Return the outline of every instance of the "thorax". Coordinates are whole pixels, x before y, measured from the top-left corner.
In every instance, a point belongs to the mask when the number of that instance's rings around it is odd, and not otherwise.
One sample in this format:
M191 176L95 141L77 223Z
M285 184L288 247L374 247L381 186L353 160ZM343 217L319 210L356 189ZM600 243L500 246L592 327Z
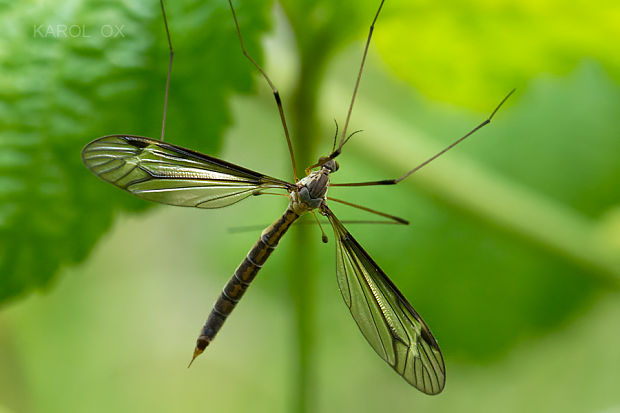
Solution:
M297 182L297 188L290 193L290 208L299 215L310 211L319 207L325 201L327 192L329 185L329 179L330 169L324 167L319 170L311 172L309 175Z

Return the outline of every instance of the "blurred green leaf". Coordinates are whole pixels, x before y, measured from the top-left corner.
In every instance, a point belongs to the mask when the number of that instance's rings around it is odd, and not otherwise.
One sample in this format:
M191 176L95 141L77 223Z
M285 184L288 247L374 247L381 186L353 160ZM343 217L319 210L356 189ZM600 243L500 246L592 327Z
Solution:
M367 31L380 3L376 0L362 0L354 2L336 2L325 0L296 0L282 0L281 3L289 19L296 36L301 53L311 54L322 59L340 45L347 44L350 40Z
M395 74L426 94L434 98L480 109L486 108L489 98L498 99L513 87L521 88L531 78L539 73L566 74L575 69L582 59L588 58L600 61L616 82L620 81L620 61L617 45L620 34L620 3L614 0L597 1L595 8L588 0L566 1L559 0L495 1L478 0L474 1L455 0L440 4L429 1L392 0L382 16L377 29L376 42L382 55Z
M491 123L466 142L400 184L411 188L408 193L398 195L396 189L347 189L347 199L412 219L413 230L353 228L353 233L373 256L401 256L413 259L389 261L389 273L433 329L448 357L487 361L507 352L519 339L538 335L557 327L592 302L598 292L617 287L620 277L620 252L611 234L605 236L600 231L613 228L613 211L620 203L618 154L620 150L620 129L615 114L620 113L620 88L598 63L584 62L568 78L542 77L520 92L519 100L508 103ZM373 66L368 67L371 86L366 87L357 104L354 126L365 129L348 144L348 151L362 153L365 163L350 165L345 153L339 159L342 173L358 178L333 177L335 182L392 178L429 157L483 120L488 113L466 115L439 105L434 107L414 93L400 90L402 84L375 74ZM325 115L347 103L342 91L335 86L330 89L330 100ZM393 233L390 244L374 233Z
M60 266L81 261L110 226L115 212L121 210L141 210L151 206L97 180L82 165L79 155L82 145L99 136L116 133L125 133L158 137L160 133L168 48L158 2L109 2L92 0L60 4L56 2L15 2L0 5L0 21L5 33L1 38L0 121L0 302L32 290L47 286ZM222 130L231 122L227 101L232 93L248 92L251 88L254 70L241 53L226 1L209 2L195 1L170 2L167 12L176 56L173 68L166 135L176 143L211 153L219 147ZM260 62L259 36L268 28L270 2L239 5L239 18L248 48Z

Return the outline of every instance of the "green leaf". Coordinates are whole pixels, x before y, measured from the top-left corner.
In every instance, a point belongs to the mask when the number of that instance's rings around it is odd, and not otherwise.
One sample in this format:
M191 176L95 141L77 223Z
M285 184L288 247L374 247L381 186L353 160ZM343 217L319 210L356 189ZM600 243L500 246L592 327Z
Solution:
M620 37L620 25L618 21L620 3L614 0L598 1L595 8L586 0L568 2L560 0L534 1L453 1L441 6L431 2L412 2L408 0L393 0L387 4L377 29L376 43L382 55L395 74L432 98L483 109L489 99L498 99L514 87L521 88L535 75L542 72L565 75L572 72L583 58L598 60L610 72L617 83L620 79L620 62L617 51L617 41Z
M508 102L491 124L454 149L400 184L410 188L407 194L397 194L396 189L367 188L347 191L347 199L411 219L412 230L384 230L393 242L387 243L376 229L352 228L352 232L381 266L380 257L412 257L387 261L386 271L428 323L446 354L469 360L488 360L504 353L522 339L547 333L589 306L600 292L616 287L620 281L620 263L616 211L619 200L620 165L617 161L620 150L620 129L616 117L620 107L620 89L600 65L588 61L567 77L542 77L523 90L519 100ZM340 174L351 173L360 181L395 177L424 160L482 121L497 102L487 103L487 113L465 115L438 105L434 107L420 96L402 90L401 83L374 76L372 65L368 73L373 85L359 98L354 126L365 129L347 144L349 152L360 151L364 156L364 166L353 172L344 153L340 159ZM339 97L325 110L326 114L347 102L336 87L332 95Z
M168 47L158 1L109 3L94 0L67 3L15 2L0 5L0 22L5 33L0 40L1 61L0 98L0 290L0 302L48 285L59 268L83 260L96 242L111 225L115 214L124 210L133 211L142 210L152 205L127 195L96 179L81 163L80 151L85 144L102 135L121 133L159 137L168 57ZM166 137L174 143L213 153L219 147L223 130L231 122L227 102L231 94L249 92L255 70L242 56L228 5L225 1L192 1L168 3L168 21L175 50L166 131ZM260 61L259 37L268 27L270 2L239 5L238 13L247 48Z

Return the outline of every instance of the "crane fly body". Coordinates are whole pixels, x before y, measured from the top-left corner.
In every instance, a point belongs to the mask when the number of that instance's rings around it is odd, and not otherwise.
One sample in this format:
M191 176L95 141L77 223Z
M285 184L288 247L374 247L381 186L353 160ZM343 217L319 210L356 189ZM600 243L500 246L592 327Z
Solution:
M339 202L387 218L391 223L408 224L406 220L365 207L327 196L331 175L340 168L336 159L353 134L346 133L375 23L383 6L382 0L371 24L355 86L340 139L335 138L331 153L306 169L306 176L298 180L291 141L279 93L266 73L246 51L232 1L228 0L242 52L261 74L273 91L289 150L293 172L294 182L279 179L188 149L164 141L165 121L173 52L163 0L159 0L170 51L161 136L160 140L127 134L108 135L95 140L85 146L82 152L83 163L98 177L142 199L170 205L208 209L226 207L249 197L281 191L280 196L288 193L289 203L282 216L264 230L223 289L199 334L191 362L202 353L214 338L282 237L301 215L317 212L328 219L335 234L337 282L343 298L361 332L376 353L410 384L426 394L439 394L445 386L445 363L438 344L427 325L400 291L328 207L328 202ZM389 185L398 183L454 146L488 123L513 90L501 102L487 119L445 149L396 179L353 183L334 183L332 187Z

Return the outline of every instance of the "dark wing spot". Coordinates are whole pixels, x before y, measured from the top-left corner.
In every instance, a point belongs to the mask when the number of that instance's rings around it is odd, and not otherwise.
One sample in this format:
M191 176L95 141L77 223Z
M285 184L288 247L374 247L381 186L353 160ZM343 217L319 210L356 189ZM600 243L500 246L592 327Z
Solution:
M148 146L149 146L149 142L133 137L124 137L123 139L127 141L130 144L138 148L144 148Z
M428 329L424 326L423 326L421 330L421 336L423 340L427 343L434 349L439 350L438 345L436 341Z

